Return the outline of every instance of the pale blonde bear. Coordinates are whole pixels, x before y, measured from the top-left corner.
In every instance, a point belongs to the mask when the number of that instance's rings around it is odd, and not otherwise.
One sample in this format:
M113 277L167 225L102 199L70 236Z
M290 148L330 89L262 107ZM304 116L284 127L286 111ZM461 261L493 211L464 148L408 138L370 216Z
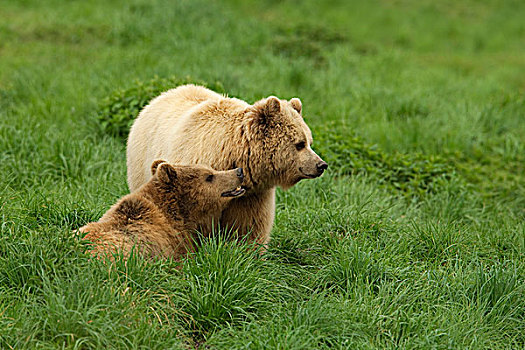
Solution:
M216 171L206 166L184 166L172 165L162 161L155 161L151 167L152 176L147 183L134 192L125 196L109 209L98 222L91 222L78 230L83 233L87 233L84 239L93 242L91 255L100 257L107 256L111 258L113 253L120 252L127 258L132 249L147 257L169 257L177 260L195 249L194 243L197 239L197 228L203 225L210 225L212 221L218 220L223 210L232 199L243 195L245 191L240 187L244 177L241 168L227 171Z
M131 191L135 191L150 178L149 164L155 159L165 159L171 163L188 164L205 164L219 170L241 167L245 170L245 195L230 202L222 213L220 220L220 226L236 229L242 238L264 245L268 243L275 213L275 189L277 185L286 190L301 180L320 176L328 165L312 149L312 135L302 116L302 103L297 97L287 101L271 96L251 105L239 99L225 97L201 86L185 85L163 93L142 110L130 130L127 147L127 161L128 183ZM205 233L213 232L211 226L204 225L199 228Z

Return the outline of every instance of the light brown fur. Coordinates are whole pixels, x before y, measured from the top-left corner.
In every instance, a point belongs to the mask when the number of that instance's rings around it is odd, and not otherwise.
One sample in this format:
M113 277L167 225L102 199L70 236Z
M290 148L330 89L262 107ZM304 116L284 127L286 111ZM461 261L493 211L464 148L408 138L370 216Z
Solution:
M311 132L301 116L302 108L301 101L297 98L287 101L271 96L252 105L238 99L226 97L200 86L186 85L163 93L142 110L130 131L127 150L128 184L132 192L149 179L148 165L154 159L163 158L173 163L188 164L205 164L220 170L241 166L246 173L245 184L248 193L243 197L231 201L220 217L221 225L238 229L241 236L250 235L248 238L262 244L268 243L275 212L275 187L289 188L302 179L316 177L322 174L327 164L311 149L312 139ZM203 232L212 232L212 226L201 226ZM299 149L301 142L305 147Z
M125 196L109 209L98 222L90 223L80 228L80 232L88 234L83 238L93 242L92 256L107 255L121 250L126 257L133 248L140 253L149 257L161 256L178 259L187 253L193 251L196 231L200 225L209 225L220 218L220 214L233 197L231 192L241 185L243 177L238 169L226 171L216 171L205 166L175 166L162 161L155 161L151 167L153 177L135 192ZM242 195L243 191L234 195Z

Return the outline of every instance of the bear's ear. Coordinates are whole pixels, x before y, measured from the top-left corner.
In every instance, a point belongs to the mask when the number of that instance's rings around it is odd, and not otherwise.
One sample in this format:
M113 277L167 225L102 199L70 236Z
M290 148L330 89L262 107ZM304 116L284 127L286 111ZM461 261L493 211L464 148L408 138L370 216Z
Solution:
M272 116L279 113L281 108L279 99L275 96L271 96L267 98L264 108L264 111L267 116Z
M258 121L261 125L265 125L269 123L273 116L279 113L281 109L280 102L278 98L274 96L271 96L254 104L254 109L256 113Z
M291 106L300 114L301 114L302 108L302 104L300 99L298 98L292 98L290 101Z
M177 180L178 176L176 171L174 167L168 163L161 163L157 170L157 175L160 180L166 183L173 183Z
M167 162L163 160L156 160L152 163L151 168L151 174L154 176L160 164Z

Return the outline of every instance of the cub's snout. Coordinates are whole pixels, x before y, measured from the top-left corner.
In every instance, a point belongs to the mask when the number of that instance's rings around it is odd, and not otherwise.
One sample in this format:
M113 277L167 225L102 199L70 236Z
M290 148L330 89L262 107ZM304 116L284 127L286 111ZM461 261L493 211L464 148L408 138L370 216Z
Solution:
M226 173L231 174L232 171L235 175L236 179L236 183L234 188L226 191L222 193L221 194L222 197L238 197L242 196L246 192L245 189L240 187L244 180L244 176L243 169L241 168L237 168L232 170L226 172Z
M237 177L240 179L241 183L244 181L244 176L243 169L241 168L237 168L236 171Z

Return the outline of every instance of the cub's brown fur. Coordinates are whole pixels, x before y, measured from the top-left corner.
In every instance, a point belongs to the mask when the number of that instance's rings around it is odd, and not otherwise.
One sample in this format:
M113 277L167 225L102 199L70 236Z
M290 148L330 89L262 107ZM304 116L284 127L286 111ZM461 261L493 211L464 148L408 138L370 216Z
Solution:
M243 195L245 190L239 189L244 177L241 168L225 171L216 171L206 166L186 166L172 165L163 161L155 161L151 167L153 177L135 192L125 196L109 209L98 222L90 223L80 228L80 232L87 233L84 239L93 242L92 256L99 256L121 250L125 257L134 249L146 256L163 256L177 259L194 249L195 233L198 227L209 225L220 218L221 213L231 199Z

